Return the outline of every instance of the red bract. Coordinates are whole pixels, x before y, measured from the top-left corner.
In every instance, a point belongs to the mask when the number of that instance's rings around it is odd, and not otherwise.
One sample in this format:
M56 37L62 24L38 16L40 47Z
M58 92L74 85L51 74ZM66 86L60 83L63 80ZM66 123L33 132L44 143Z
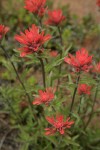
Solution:
M98 74L100 74L100 62L98 63L94 66L93 71L94 72Z
M96 3L99 8L100 6L100 0L97 0L97 3Z
M52 101L54 98L54 92L52 88L47 88L46 91L39 90L39 96L35 98L34 102L33 100L33 105L37 105L44 104L48 105L50 101Z
M84 95L82 94L90 95L91 91L90 93L91 88L92 87L87 85L87 84L79 84L78 89L79 96L80 95Z
M50 56L55 57L59 54L58 53L57 51L51 51L50 54Z
M92 56L90 56L88 55L88 51L84 48L82 48L76 52L76 56L74 56L70 54L69 53L69 57L65 57L64 61L74 67L77 72L84 71L88 72L92 66L91 64L92 62Z
M2 39L5 34L9 31L9 27L3 26L5 25L0 25L0 41Z
M49 11L48 14L49 18L48 19L45 23L49 25L56 26L60 24L60 22L61 24L64 19L65 21L65 16L63 16L62 11L63 10L52 10L54 11Z
M19 56L23 57L27 56L25 55L31 54L38 51L44 43L50 39L52 37L49 35L44 35L44 31L43 30L40 34L39 32L39 28L35 25L33 23L32 28L29 28L29 30L25 30L25 33L22 33L21 31L20 35L16 35L15 38L17 41L23 45L22 48L18 49L21 51L21 55Z
M61 133L59 134L64 134L65 133L65 129L68 128L70 128L73 123L74 125L74 121L69 121L70 119L70 117L68 118L67 119L64 123L64 116L62 115L57 116L56 118L52 117L46 117L46 120L54 127L44 129L46 130L45 134L48 135L52 135L56 133L57 131Z
M39 16L43 16L45 12L46 8L45 10L45 6L46 0L25 0L25 4L24 8L31 12L39 15Z

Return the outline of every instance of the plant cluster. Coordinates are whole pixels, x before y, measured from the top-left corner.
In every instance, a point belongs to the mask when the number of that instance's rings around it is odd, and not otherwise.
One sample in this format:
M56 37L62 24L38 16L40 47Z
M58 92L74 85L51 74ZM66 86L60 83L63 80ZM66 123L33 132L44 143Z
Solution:
M100 139L95 137L100 137L97 134L98 130L93 132L91 128L92 127L88 128L94 116L99 113L100 108L96 107L96 103L98 103L98 98L100 94L100 61L96 62L94 53L81 46L78 50L73 49L72 45L66 43L66 34L64 35L63 29L66 29L65 22L67 22L67 18L63 13L61 9L49 10L49 8L46 4L46 0L25 0L25 4L24 8L33 15L33 19L36 19L36 24L32 24L31 26L24 30L14 36L14 40L18 42L19 46L18 50L14 49L15 56L11 57L3 44L4 36L7 41L7 33L10 32L10 28L0 24L0 48L5 55L9 63L8 68L12 72L14 72L14 83L12 83L9 90L9 86L5 88L0 87L0 94L7 104L9 108L14 119L14 123L17 129L21 132L19 136L23 143L21 149L22 150L34 149L38 150L42 149L46 150L46 149L79 150L99 150L100 142L99 144ZM34 74L35 77L33 77L33 64L35 69ZM98 0L97 2L98 7L100 2ZM18 66L16 68L16 61Z

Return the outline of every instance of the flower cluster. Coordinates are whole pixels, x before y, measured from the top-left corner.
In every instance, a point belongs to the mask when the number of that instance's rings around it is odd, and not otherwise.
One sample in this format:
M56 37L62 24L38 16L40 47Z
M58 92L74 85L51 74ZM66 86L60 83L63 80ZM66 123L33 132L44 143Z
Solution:
M9 31L9 27L3 26L5 25L0 25L0 41L2 39L5 34Z
M44 35L44 31L43 30L40 34L39 29L34 23L32 26L32 27L27 30L25 30L25 33L22 33L21 31L20 35L16 35L15 38L18 42L22 44L22 48L18 49L21 51L21 55L19 56L24 57L27 56L25 55L31 54L38 51L41 46L52 37L48 34L49 35Z
M46 130L45 134L48 135L52 135L56 133L57 131L61 134L63 135L65 133L65 129L69 129L70 128L73 123L74 125L74 121L69 121L70 119L70 117L68 118L67 119L64 123L64 116L63 115L60 115L56 116L56 118L52 117L46 117L46 120L53 126L49 128L44 129Z
M21 48L19 48L20 52L21 52L20 56L23 57L24 57L29 54L36 53L40 54L40 52L43 52L43 44L47 41L51 39L51 37L49 34L45 35L44 31L41 31L40 33L39 27L38 27L34 24L33 23L32 27L24 31L26 32L21 32L20 35L15 35L15 39L21 44ZM60 116L57 116L54 120L54 117L46 117L47 121L53 125L53 127L51 128L47 128L46 131L46 135L51 135L58 131L61 133L59 134L64 134L64 130L67 128L70 128L74 121L69 121L70 119L69 117L64 123L64 118L61 114ZM24 8L30 12L36 15L36 16L43 17L43 16L45 13L46 9L45 4L46 6L46 0L25 0L25 4ZM34 105L38 105L45 104L47 107L54 98L54 94L55 90L51 88L47 88L44 90L39 90L38 93L39 94L34 100L32 103ZM63 16L63 14L61 10L56 10L52 11L48 11L48 16L49 16L46 22L46 24L54 26L58 26L59 25L65 20L65 16ZM58 54L58 52L56 51L51 51L50 54L51 56L56 57Z
M37 105L44 104L48 105L50 102L51 101L54 99L54 92L52 88L47 88L45 91L39 90L39 96L34 99L33 104L33 105Z
M65 20L65 16L63 16L62 11L63 10L54 10L52 11L48 11L48 15L49 17L45 23L49 25L56 26L57 26L62 23L63 20Z
M96 64L93 68L93 72L98 73L96 74L100 74L100 62Z
M64 61L75 68L76 71L79 72L83 71L88 72L92 67L92 56L90 56L88 55L88 51L84 48L81 49L76 52L76 56L74 56L71 54L69 54L69 57L65 57Z
M24 8L30 12L36 14L41 17L44 15L46 8L45 9L46 0L25 0L25 4Z
M99 8L100 6L100 0L97 0L97 3L96 3Z
M38 96L35 96L35 97L32 103L34 105L40 105L44 104L44 106L49 106L54 99L55 97L55 89L51 88L52 87L46 88L45 79L45 69L47 66L49 69L48 64L45 68L44 64L45 59L45 63L49 63L48 58L43 55L39 56L43 51L43 45L52 38L50 34L45 34L44 30L42 30L43 25L39 25L41 26L39 27L34 24L33 23L31 27L30 28L25 30L24 32L20 32L20 34L15 35L15 40L16 40L21 44L21 48L19 48L21 58L22 57L24 57L30 54L37 53L40 61L41 62L42 70L44 85L44 90L39 90L38 92ZM100 74L100 62L94 66L94 67L92 65L92 56L90 56L88 52L85 48L82 48L77 51L75 56L69 53L67 57L64 58L64 61L75 69L78 78L77 78L75 87L74 92L72 97L72 101L70 109L70 116L72 115L72 109L77 91L79 95L90 95L91 93L91 86L90 86L86 84L79 84L80 80L80 75L82 71L88 72L92 67L93 67L93 71L94 72L98 74ZM52 126L45 129L45 135L54 135L58 131L61 135L65 134L65 130L71 128L71 127L74 123L74 121L70 121L70 117L69 116L65 121L63 115L57 115L59 113L55 111L56 114L53 114L53 116L48 116L47 115L46 119L50 125ZM30 12L33 13L37 20L41 22L40 24L42 24L42 20L43 19L39 17L43 17L46 12L46 0L25 0L25 4L24 8ZM62 10L58 9L56 10L48 11L48 17L46 21L45 22L46 25L56 26L59 31L59 37L61 38L61 42L59 43L63 43L62 40L62 34L61 36L59 25L65 20L65 16L63 14ZM61 51L61 55L58 54L58 51L54 50L52 50L48 52L50 53L46 53L53 57L59 56L60 61L63 60L63 51ZM4 26L5 25L0 25L0 40L2 39L5 34L9 31L9 28ZM26 101L22 101L20 104L22 110L29 105ZM53 67L59 65L59 74L61 74L62 69L62 65L58 63L59 64L55 65L55 61ZM100 0L98 0L96 5L100 6ZM58 85L55 87L59 86L60 82L60 78L58 78ZM26 95L28 94L26 91L24 85L23 87L26 93ZM57 89L57 93L59 91L58 87ZM55 109L52 105L51 108ZM64 44L61 44L60 48ZM55 50L58 47L54 47ZM55 72L54 72L54 74L56 78ZM51 66L49 67L52 67L52 63ZM11 63L12 65L12 60ZM19 78L18 74L17 75ZM63 74L62 75L64 78ZM30 104L30 99L29 102Z
M78 89L79 96L80 95L85 95L83 94L90 95L91 86L89 86L86 84L79 84Z

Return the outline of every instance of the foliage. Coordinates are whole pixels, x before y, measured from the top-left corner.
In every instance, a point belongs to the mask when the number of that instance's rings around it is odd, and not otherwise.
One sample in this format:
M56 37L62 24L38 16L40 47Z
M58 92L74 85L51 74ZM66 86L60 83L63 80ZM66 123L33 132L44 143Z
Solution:
M23 1L14 1L10 0L8 1L3 1L0 6L1 8L1 16L0 20L1 24L5 24L10 27L10 31L4 36L0 42L0 98L1 112L4 111L9 112L9 118L11 127L14 127L18 132L18 136L16 140L20 142L21 144L20 150L42 150L50 150L54 149L59 150L100 150L100 128L98 115L100 114L99 102L100 92L100 70L97 72L92 70L100 60L99 47L99 39L100 27L95 21L90 14L84 17L80 23L78 20L78 16L70 14L69 6L65 6L62 8L64 17L68 19L54 20L50 20L55 22L59 24L47 25L46 26L45 22L48 18L47 12L42 18L36 14L30 13L23 8ZM39 30L39 35L44 29L45 35L49 34L52 38L48 41L41 44L41 45L38 49L39 53L32 52L31 54L24 57L20 57L20 52L18 49L19 45L14 39L15 34L19 34L20 31L24 33L25 30L31 27L32 23L33 24L37 25ZM62 135L58 132L51 136L45 135L45 129L52 126L46 121L46 116L54 116L54 118L61 113L64 117L64 121L69 116L74 122L71 128L66 130L65 134ZM85 72L85 69L78 72L73 68L76 66L74 58L72 61L74 65L70 63L66 64L64 61L65 57L69 58L69 53L74 56L76 55L78 49L80 49L83 47L88 48L89 57L93 55L92 67L89 72ZM41 90L46 94L46 87L52 87L54 96L54 99L50 103L39 105L33 105L32 103L38 96L38 91ZM86 94L78 94L78 88L79 84L86 84L91 87L90 95ZM46 5L51 9L53 6L53 1L48 1ZM58 53L54 57L51 53L53 51ZM59 18L59 13L55 14L57 19ZM40 95L42 102L45 98ZM41 53L41 47L44 50ZM85 64L89 66L91 64ZM59 129L55 131L59 131ZM27 33L26 36L27 39Z

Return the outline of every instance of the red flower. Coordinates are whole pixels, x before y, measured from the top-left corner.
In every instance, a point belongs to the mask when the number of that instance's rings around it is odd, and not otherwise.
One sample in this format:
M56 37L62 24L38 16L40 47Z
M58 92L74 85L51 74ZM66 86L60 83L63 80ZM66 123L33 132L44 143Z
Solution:
M58 53L57 51L51 51L50 54L50 56L55 57L59 54Z
M100 74L100 62L98 63L94 66L93 71L94 72L98 74Z
M79 84L78 89L78 91L79 95L86 94L86 95L90 95L91 86L89 86L86 84Z
M15 38L17 41L23 45L22 48L18 49L21 51L21 55L19 56L23 57L29 54L31 54L38 51L44 43L50 39L52 37L49 35L44 35L44 31L43 30L40 34L39 32L39 28L35 25L33 23L32 28L29 28L29 30L25 30L25 33L21 33L23 32L19 33L22 35L16 35Z
M48 135L52 135L56 133L57 131L61 133L59 134L63 134L66 132L64 131L66 128L70 128L73 123L74 125L74 121L70 121L69 123L70 117L68 118L67 119L64 123L64 119L63 115L60 115L56 117L56 119L53 118L55 117L46 117L46 120L54 127L44 129L46 130L45 134Z
M77 72L84 71L88 72L91 67L92 67L91 62L92 64L92 56L90 56L88 55L88 51L86 49L82 48L76 52L76 56L74 56L70 54L69 53L69 57L65 57L64 61L74 67Z
M25 4L24 8L31 12L39 15L39 16L43 16L45 12L46 8L45 7L46 0L25 0Z
M97 0L97 3L96 3L99 8L100 6L100 0Z
M0 25L0 41L2 39L5 34L9 31L9 27L3 26L5 25Z
M45 23L49 25L57 26L58 25L61 23L62 23L63 20L65 20L65 16L63 16L62 11L63 10L52 10L54 11L49 11L48 14L49 18L48 19Z
M28 102L23 100L23 102L22 100L19 104L21 111L28 107Z
M33 105L39 105L44 103L44 104L48 105L50 101L52 101L54 98L54 92L52 88L47 88L46 91L39 90L39 96L35 98L34 102L33 100Z

